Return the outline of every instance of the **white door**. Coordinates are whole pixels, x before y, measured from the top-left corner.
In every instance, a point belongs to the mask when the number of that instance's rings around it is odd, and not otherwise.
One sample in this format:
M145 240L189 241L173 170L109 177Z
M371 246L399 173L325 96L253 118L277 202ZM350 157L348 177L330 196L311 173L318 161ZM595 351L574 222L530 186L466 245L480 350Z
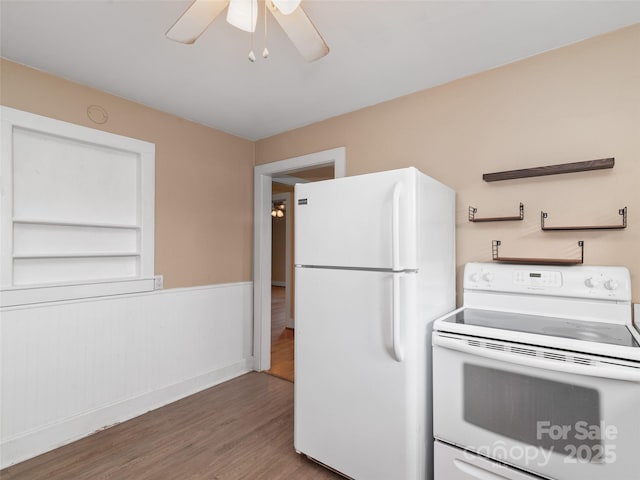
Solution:
M415 311L406 306L401 313L399 339L404 345L404 361L397 361L393 348L393 273L309 268L296 268L295 405L295 449L357 480L424 479L424 458L426 447L418 432L424 433L416 392L419 388L414 380L416 349L406 341L415 338ZM402 275L401 306L408 304L415 290L415 274Z
M416 249L416 188L418 171L413 168L403 169L305 184L297 184L295 190L295 231L296 241L295 264L400 270L417 268ZM394 243L394 234L398 241Z

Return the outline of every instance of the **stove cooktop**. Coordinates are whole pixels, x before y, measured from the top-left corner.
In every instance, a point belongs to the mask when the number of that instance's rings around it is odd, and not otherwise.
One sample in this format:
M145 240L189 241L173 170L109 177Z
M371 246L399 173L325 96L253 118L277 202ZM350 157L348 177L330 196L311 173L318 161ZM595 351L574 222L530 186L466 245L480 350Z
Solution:
M455 314L443 319L444 323L474 326L555 337L626 347L640 348L640 346L626 325L540 316L469 308L464 308Z

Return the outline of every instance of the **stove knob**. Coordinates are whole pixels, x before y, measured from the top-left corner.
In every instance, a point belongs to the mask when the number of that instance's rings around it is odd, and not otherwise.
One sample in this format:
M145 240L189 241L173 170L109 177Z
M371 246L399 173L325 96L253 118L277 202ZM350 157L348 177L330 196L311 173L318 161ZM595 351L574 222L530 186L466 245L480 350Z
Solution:
M585 284L587 287L594 288L598 286L600 284L600 280L598 278L594 277L590 277L585 280Z
M474 283L479 281L480 277L478 273L472 273L469 278L470 278L470 281L474 282Z
M484 272L482 276L483 280L490 283L494 276L492 272Z
M612 279L608 279L605 283L604 285L606 289L610 290L614 290L618 288L619 284L616 280Z

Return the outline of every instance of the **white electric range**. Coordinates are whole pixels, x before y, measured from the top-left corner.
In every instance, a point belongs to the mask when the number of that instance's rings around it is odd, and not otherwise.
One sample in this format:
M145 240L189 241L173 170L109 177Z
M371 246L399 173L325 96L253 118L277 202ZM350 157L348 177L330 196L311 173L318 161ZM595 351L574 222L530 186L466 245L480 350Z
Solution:
M472 263L464 267L464 306L435 321L433 336L433 358L435 465L435 480L504 479L605 480L638 480L640 476L640 333L632 323L630 274L626 268L591 266L536 266Z

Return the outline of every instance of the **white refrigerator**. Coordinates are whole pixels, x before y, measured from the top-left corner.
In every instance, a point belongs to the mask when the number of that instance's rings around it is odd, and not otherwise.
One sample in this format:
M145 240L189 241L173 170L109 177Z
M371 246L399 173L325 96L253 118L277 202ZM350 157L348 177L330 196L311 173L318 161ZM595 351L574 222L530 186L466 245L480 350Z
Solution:
M432 320L455 308L455 192L412 167L396 170L306 184L297 184L295 188L295 385L294 444L297 451L355 480L423 480L432 478L432 457L430 336Z

